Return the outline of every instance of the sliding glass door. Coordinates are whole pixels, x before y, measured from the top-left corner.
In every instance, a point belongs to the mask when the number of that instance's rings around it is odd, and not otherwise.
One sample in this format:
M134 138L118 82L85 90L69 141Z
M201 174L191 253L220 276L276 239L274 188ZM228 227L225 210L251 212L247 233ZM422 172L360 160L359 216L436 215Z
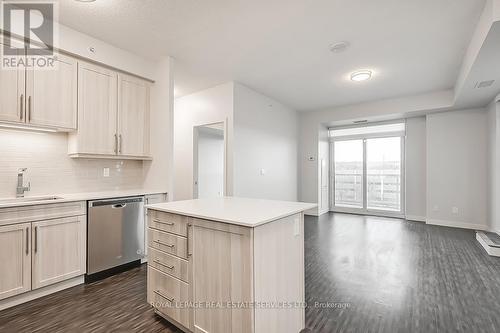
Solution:
M332 156L333 160L331 164L332 172L332 210L337 211L359 213L370 213L384 215L403 215L404 208L404 131L386 132L377 133L371 128L374 133L358 133L358 135L343 135L333 136L331 143Z
M401 212L401 193L402 189L401 182L401 156L401 137L390 137L386 138L366 139L366 165L367 175L366 208L369 210L377 210L395 212Z
M338 141L334 142L335 186L335 193L334 198L336 206L347 208L363 208L364 201L363 198L363 176L364 172L363 163L363 140L349 140L347 141Z

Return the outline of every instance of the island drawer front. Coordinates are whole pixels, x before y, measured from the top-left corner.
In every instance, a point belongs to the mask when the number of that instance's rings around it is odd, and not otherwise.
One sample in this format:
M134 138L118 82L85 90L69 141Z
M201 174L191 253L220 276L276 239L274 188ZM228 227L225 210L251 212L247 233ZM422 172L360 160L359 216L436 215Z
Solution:
M180 215L174 214L153 210L148 210L148 227L176 234L182 236L187 237L187 233L188 217Z
M165 274L151 267L148 267L148 273L147 277L148 281L148 301L156 310L178 322L188 328L190 323L189 317L190 315L190 309L187 304L189 300L189 289L188 284Z
M148 244L150 248L156 249L182 258L187 259L187 238L164 232L149 228L148 229Z
M188 283L188 261L181 259L164 252L157 250L153 248L149 248L149 253L148 264L152 267L162 272L173 276Z

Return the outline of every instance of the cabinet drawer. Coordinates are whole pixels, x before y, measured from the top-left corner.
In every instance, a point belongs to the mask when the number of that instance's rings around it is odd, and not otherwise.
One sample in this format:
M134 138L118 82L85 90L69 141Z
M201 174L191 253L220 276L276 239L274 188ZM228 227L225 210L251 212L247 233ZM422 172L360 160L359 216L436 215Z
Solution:
M171 255L153 248L149 248L149 252L148 265L164 273L166 273L186 282L188 282L188 261L184 260Z
M148 282L148 302L158 311L166 315L186 327L189 327L190 319L189 321L190 310L187 303L188 303L189 297L188 284L163 273L151 267L148 267L148 274L147 278Z
M148 229L148 243L149 247L183 258L187 259L187 238L164 232L149 228Z
M175 234L186 237L187 235L187 231L188 217L169 213L152 210L148 210L148 226L151 228L157 229Z

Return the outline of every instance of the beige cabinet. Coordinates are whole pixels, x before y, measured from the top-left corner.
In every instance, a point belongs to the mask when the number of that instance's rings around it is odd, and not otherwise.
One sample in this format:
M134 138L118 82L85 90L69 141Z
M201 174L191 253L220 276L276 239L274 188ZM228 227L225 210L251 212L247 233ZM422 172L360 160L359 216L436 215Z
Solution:
M42 287L48 287L42 293L50 292L49 284L59 291L61 285L57 285L58 282L67 281L75 277L77 281L86 271L86 201L29 206L0 208L0 309L12 306L41 295L40 293L31 293L31 291Z
M77 60L57 53L53 68L34 69L20 66L15 69L0 69L0 121L22 125L28 127L32 126L55 129L62 131L72 131L76 129L77 105ZM18 56L25 56L24 46L19 42L13 40L11 41L19 47ZM0 38L0 47L3 47L3 42Z
M147 205L160 203L167 202L168 198L168 194L166 193L158 193L160 194L155 194L145 195L145 204ZM145 233L144 231L145 239L144 259L140 261L143 263L148 261L148 227L148 211L146 208L144 213L145 229Z
M193 322L192 328L194 332L216 332L221 333L242 332L253 332L253 310L249 307L239 307L223 306L227 304L248 304L253 300L252 279L252 244L251 229L226 225L218 223L196 220L193 226L190 237L192 257L190 261L193 273L191 282L192 294L192 301L197 304L223 304L219 307L194 307Z
M117 115L117 73L113 71L94 65L83 62L79 62L78 67L78 131L70 134L69 141L69 156L78 154L101 155L116 155L118 146L117 127L116 119Z
M299 332L305 327L304 242L303 213L287 216L256 227L248 227L196 218L153 210L148 212L148 223L150 235L169 235L169 238L159 239L166 247L159 247L152 238L149 243L150 257L148 263L148 301L157 313L176 325L185 332L206 333L280 333ZM187 221L186 232L179 236L176 224L182 224ZM170 223L171 231L164 228L159 231L160 225ZM179 238L186 241L181 244L174 242Z
M118 154L129 156L149 156L149 124L150 120L149 115L149 103L150 99L149 88L149 83L131 76L120 74L119 78L118 101L119 99L118 116L118 123L119 149Z
M21 224L10 225L0 227L0 299L7 298L31 290L31 249L30 245L31 223L23 223Z
M86 265L85 261L86 255L86 231L85 218L81 216L76 216L32 223L33 273L33 277L32 284L34 289L46 286L84 274Z
M26 121L30 124L38 126L51 127L56 127L60 129L76 130L77 126L77 63L76 59L64 55L58 54L54 63L54 69L50 70L41 70L27 69L26 92L27 99L26 116Z
M0 121L4 122L25 123L25 69L19 66L18 69L0 69ZM21 57L24 53L23 49L17 53ZM0 36L0 47L4 46L3 41Z
M79 61L78 68L78 132L70 134L68 150L70 157L79 158L103 158L126 159L150 159L149 154L150 121L149 114L149 82L128 75L120 74L114 71L95 65Z

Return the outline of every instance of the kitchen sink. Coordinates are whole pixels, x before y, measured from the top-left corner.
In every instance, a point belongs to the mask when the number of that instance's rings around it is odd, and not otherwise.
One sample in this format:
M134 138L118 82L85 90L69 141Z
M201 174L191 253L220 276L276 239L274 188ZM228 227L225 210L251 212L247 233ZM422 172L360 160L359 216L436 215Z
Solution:
M32 197L16 198L4 199L0 199L0 205L7 204L25 203L34 202L41 202L58 200L63 199L62 197L52 196L45 196L41 197Z

